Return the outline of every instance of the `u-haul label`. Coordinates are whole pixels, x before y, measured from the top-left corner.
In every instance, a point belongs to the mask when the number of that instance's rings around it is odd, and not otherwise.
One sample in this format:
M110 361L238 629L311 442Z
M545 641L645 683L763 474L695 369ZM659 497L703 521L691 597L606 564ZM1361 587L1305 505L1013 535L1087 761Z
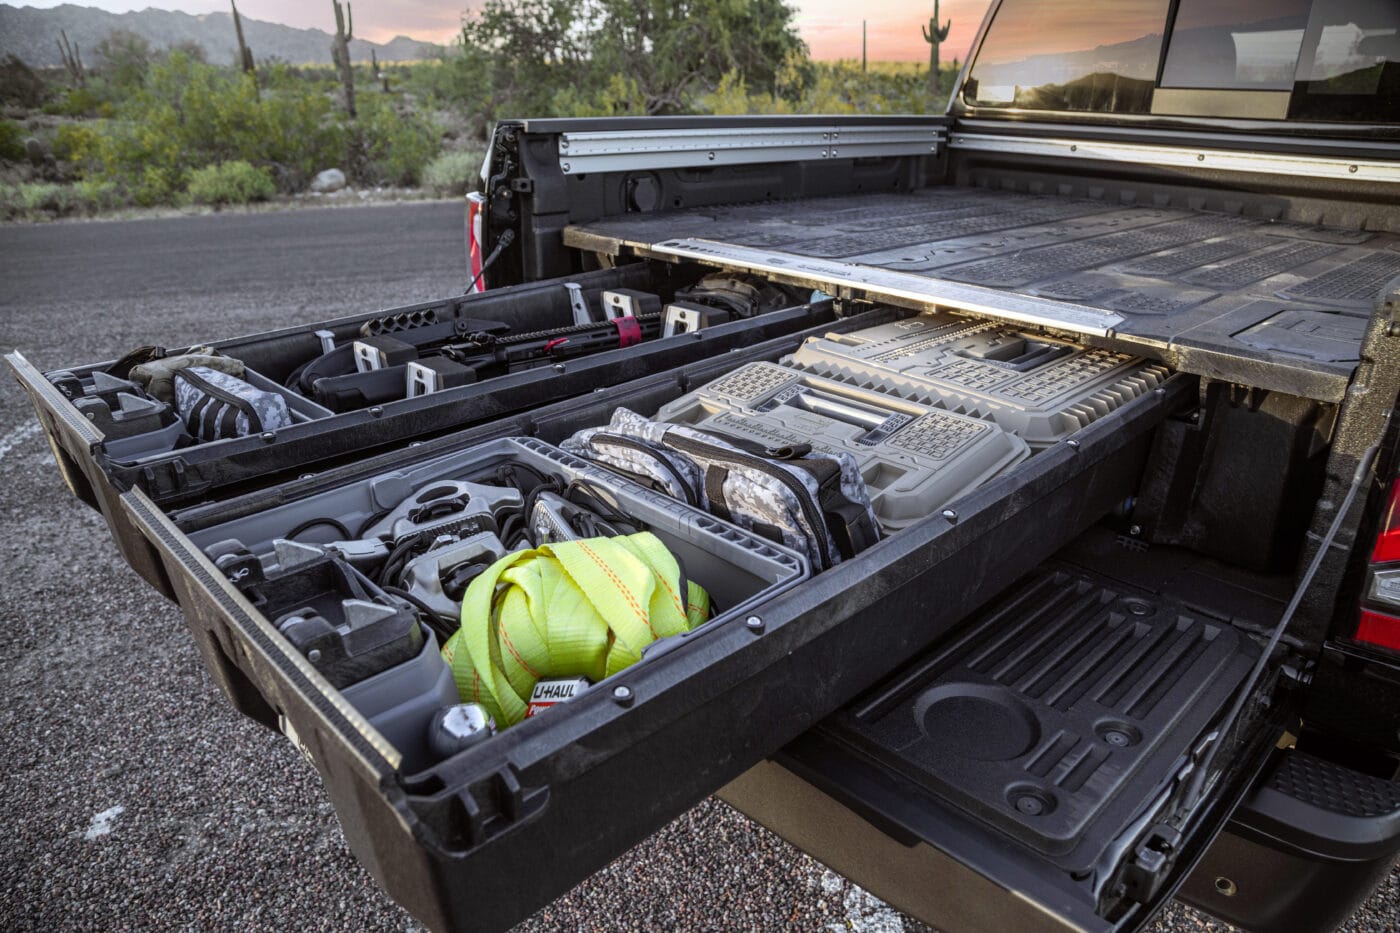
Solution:
M590 686L590 681L585 678L571 678L567 679L554 679L538 681L533 688L525 716L529 718L555 705L566 701L581 693Z

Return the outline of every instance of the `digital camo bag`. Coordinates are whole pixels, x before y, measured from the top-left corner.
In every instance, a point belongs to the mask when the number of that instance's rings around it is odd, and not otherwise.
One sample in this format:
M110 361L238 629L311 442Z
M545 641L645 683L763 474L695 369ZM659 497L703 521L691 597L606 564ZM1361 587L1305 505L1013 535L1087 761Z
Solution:
M773 450L743 439L698 431L691 427L652 421L625 408L618 408L607 427L581 430L563 443L565 450L632 476L665 493L806 554L816 568L829 567L871 545L878 539L877 525L863 479L852 456L843 452L814 454L806 444Z
M190 434L203 441L245 436L279 429L290 425L292 421L286 400L277 393L261 390L238 378L207 367L190 366L173 372L176 407Z

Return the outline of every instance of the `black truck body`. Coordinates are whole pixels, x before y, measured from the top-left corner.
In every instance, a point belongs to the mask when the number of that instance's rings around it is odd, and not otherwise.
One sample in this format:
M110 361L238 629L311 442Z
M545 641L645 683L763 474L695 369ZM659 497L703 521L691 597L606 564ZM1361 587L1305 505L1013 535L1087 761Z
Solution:
M614 346L566 359L557 343L516 369L482 369L473 382L337 413L284 391L303 415L286 429L201 445L152 446L181 432L170 420L142 432L90 414L112 362L44 374L12 355L72 492L102 511L128 564L182 608L212 676L238 710L289 735L321 773L351 848L392 896L432 929L502 929L527 916L712 792L906 912L943 929L1137 929L1174 895L1250 930L1330 929L1369 893L1400 853L1400 596L1390 601L1400 428L1391 417L1400 394L1400 55L1400 14L1390 3L1302 4L1271 19L1204 15L1192 0L1141 4L1156 27L1111 58L1063 54L1052 79L1035 84L1014 69L1057 57L1007 52L1002 36L1055 11L1050 0L1003 0L987 16L945 116L521 120L497 127L484 176L479 236L486 292L212 344L275 386L295 386L299 367L355 340L396 354L426 327L493 349L501 335L610 332L612 316L580 325L574 298L597 309L606 291L670 303L743 285L748 310L688 332L635 342L620 323ZM1067 381L1130 361L1142 378L1079 401L1074 426L1031 442L1025 456L826 570L724 530L775 573L700 629L667 641L572 701L439 761L395 739L292 643L217 545L225 538L292 538L326 520L354 527L382 488L419 476L478 480L486 450L546 450L623 409L665 412L745 367L783 362L848 398L877 398L990 421L989 408L937 400L899 360L901 329L949 326L991 332L1017 349L964 353L962 370L1046 398ZM1368 84L1335 86L1334 38L1347 27ZM1286 82L1251 58L1297 32ZM899 349L851 363L869 333ZM1221 57L1220 34L1233 43L1228 73L1204 75ZM1066 49L1118 47L1087 34ZM730 528L688 512L688 528ZM871 468L871 489L894 482Z

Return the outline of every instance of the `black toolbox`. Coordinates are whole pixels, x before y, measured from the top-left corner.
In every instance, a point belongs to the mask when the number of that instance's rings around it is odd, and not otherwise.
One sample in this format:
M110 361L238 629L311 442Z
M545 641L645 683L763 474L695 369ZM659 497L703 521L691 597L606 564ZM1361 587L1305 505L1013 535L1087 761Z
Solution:
M562 710L526 720L465 751L434 761L293 647L269 616L271 602L246 587L217 546L233 537L265 556L273 539L315 518L318 502L342 501L388 476L421 476L514 446L576 470L597 469L553 450L579 430L605 424L620 407L648 415L717 380L787 359L807 337L860 333L911 319L908 311L854 302L822 303L772 312L663 347L636 371L614 359L541 372L470 399L407 400L411 413L349 414L295 425L285 448L280 439L225 442L243 455L215 456L189 469L211 479L189 497L152 483L143 469L117 475L100 437L49 380L14 358L73 490L103 511L128 562L181 606L211 675L238 710L287 734L318 768L353 851L394 898L432 929L500 929L522 919L932 645L963 618L1135 493L1156 427L1195 398L1195 380L1155 367L1153 380L1118 396L1081 425L868 548L813 577L798 555L757 541L721 520L691 515L705 531L752 555L730 560L755 576L755 586L720 591L722 615L690 636L657 643L644 659L584 691ZM827 382L808 398L764 404L827 404L845 389ZM488 295L495 299L561 290L551 282ZM484 297L452 300L453 311L482 316ZM634 807L605 806L621 787L638 788ZM935 412L935 417L974 431L976 419ZM877 427L882 437L910 421L902 415ZM868 471L868 480L898 481L883 467ZM253 350L263 337L216 345ZM296 339L315 340L312 326L284 333ZM938 456L935 438L924 438L920 455ZM359 317L333 325L352 332L365 322ZM871 413L848 399L857 422ZM618 269L594 273L614 286ZM320 541L333 534L324 527L309 536ZM352 525L368 505L343 518Z

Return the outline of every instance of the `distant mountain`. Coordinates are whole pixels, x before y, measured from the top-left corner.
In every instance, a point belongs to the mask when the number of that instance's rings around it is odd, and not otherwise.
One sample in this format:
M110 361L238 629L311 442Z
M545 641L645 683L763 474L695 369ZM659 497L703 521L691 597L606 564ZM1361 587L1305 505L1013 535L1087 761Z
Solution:
M202 45L211 64L231 64L235 60L237 43L231 15L223 12L200 15L153 9L117 14L94 8L65 4L48 10L0 4L0 59L12 53L33 67L55 67L63 65L57 42L61 29L80 49L86 65L95 65L94 46L113 30L124 29L143 35L158 49L189 41ZM242 16L245 39L259 64L273 58L294 64L331 63L331 34L322 30L297 28L253 19ZM368 62L372 48L380 61L405 61L431 57L438 46L399 35L387 43L380 44L357 39L350 43L352 60Z

